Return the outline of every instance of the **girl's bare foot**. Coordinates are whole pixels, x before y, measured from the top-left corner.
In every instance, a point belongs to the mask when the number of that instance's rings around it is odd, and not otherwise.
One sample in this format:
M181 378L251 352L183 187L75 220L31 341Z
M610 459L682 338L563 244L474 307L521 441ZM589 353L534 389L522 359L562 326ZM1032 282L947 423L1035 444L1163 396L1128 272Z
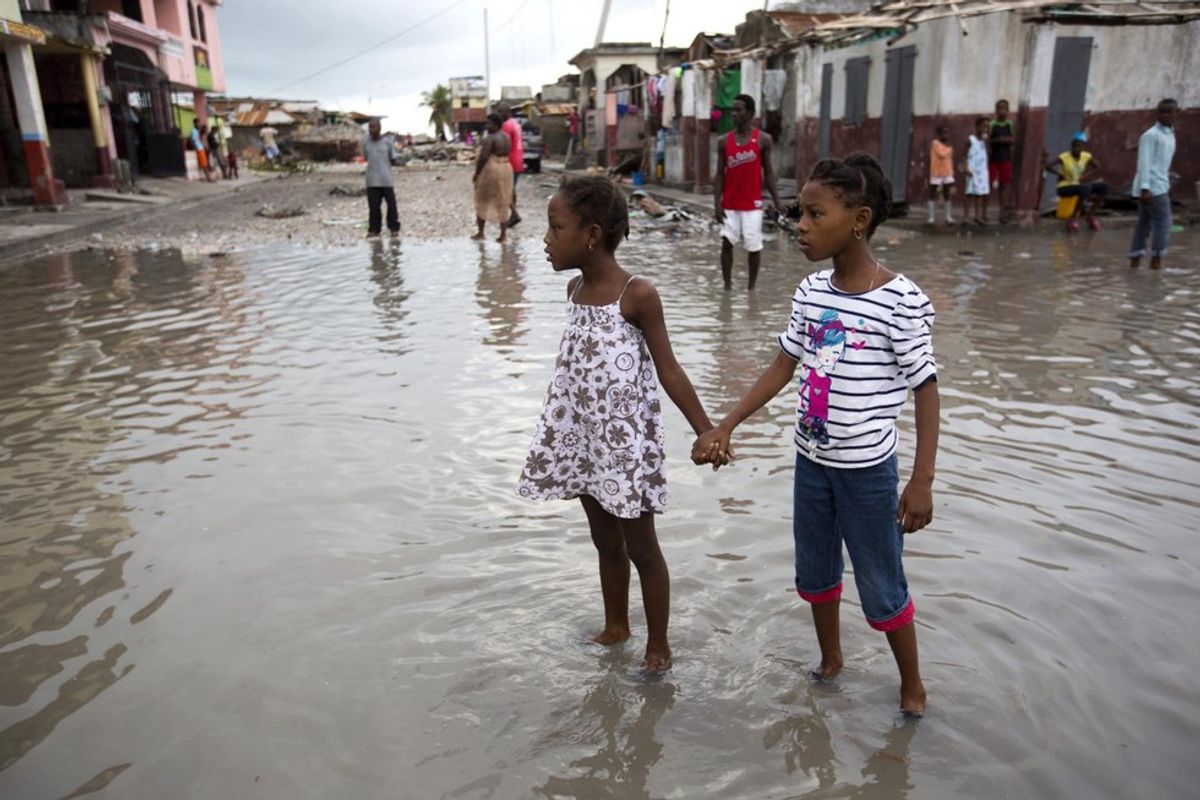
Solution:
M626 628L612 628L606 627L603 631L591 637L591 641L603 645L608 645L620 643L630 638L630 631Z
M839 674L843 666L843 661L841 655L837 655L828 657L823 657L820 665L810 670L811 677L817 680L832 680Z
M502 234L502 235L497 238L496 241L501 244L506 243L506 236Z
M484 234L480 233L478 233L473 235L469 238L472 240L483 240L484 238Z
M670 647L654 648L648 646L641 667L642 671L649 673L658 673L665 672L670 669L672 664Z
M918 682L913 686L909 686L902 683L900 694L900 710L904 716L914 718L922 718L926 704L926 692L922 682Z

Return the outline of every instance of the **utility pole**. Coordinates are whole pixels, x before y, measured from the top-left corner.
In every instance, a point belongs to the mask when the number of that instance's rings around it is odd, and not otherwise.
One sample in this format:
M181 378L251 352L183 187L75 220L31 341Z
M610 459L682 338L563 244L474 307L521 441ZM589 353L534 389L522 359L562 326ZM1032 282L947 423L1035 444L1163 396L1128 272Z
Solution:
M490 63L489 42L488 19L488 12L486 6L483 11L484 21L484 38L485 60L485 109L490 103Z
M604 0L602 12L596 38L595 45L597 48L602 43L604 36L608 17L611 4L611 0Z

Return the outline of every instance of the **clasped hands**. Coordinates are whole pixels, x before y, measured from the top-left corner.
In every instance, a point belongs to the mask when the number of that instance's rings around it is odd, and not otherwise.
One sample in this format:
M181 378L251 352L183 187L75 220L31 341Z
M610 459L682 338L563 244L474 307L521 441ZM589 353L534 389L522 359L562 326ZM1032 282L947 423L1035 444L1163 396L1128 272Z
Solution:
M734 460L736 456L730 444L731 431L719 425L697 437L692 449L691 456L694 464L712 464L714 471Z

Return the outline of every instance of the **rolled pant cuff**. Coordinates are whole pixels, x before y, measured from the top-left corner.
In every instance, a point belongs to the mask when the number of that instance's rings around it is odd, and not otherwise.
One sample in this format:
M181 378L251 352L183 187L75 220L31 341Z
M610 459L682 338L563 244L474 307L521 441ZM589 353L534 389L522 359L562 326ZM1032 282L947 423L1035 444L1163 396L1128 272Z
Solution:
M913 601L910 597L905 607L891 617L881 621L877 621L868 619L868 622L871 627L882 632L891 632L899 629L907 625L913 621L915 612Z
M808 592L797 587L797 592L802 599L814 605L834 602L840 599L844 585L840 582L833 587L824 591L814 593Z

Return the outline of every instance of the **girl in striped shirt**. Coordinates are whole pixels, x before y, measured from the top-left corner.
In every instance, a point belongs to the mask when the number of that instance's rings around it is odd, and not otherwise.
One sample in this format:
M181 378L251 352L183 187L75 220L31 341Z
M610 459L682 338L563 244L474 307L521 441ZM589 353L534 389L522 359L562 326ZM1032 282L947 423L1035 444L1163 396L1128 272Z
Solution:
M696 463L726 464L734 456L729 444L733 430L786 387L801 368L794 442L797 450L794 485L795 586L800 596L811 605L822 660L813 677L832 680L843 668L839 621L844 545L849 553L863 610L870 626L885 633L900 672L900 709L906 715L921 716L927 696L920 676L914 614L901 559L903 536L927 526L933 517L932 486L939 428L939 400L931 338L934 307L913 281L882 266L870 252L870 239L891 208L891 187L874 158L860 152L843 160L827 159L817 164L801 192L800 247L810 261L832 260L833 268L808 275L796 288L790 322L778 339L781 351L743 399L716 428L698 438L691 454ZM911 389L915 399L917 442L912 474L902 493L898 493L895 421Z

